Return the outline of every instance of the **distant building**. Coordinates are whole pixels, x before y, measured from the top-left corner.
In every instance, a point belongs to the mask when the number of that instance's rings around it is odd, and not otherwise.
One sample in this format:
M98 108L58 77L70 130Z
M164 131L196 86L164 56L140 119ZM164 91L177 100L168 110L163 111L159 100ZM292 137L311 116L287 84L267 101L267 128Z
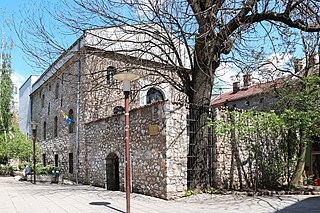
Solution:
M32 88L32 86L36 81L38 78L38 76L31 75L26 81L19 89L19 109L17 115L18 113L19 119L19 129L26 135L28 135L30 131L31 111L31 107L30 96Z
M280 78L273 81L252 85L250 85L250 81L246 75L244 77L243 87L240 87L240 82L233 82L233 90L229 92L224 93L213 98L211 102L211 105L218 108L220 107L235 108L247 110L248 109L254 108L258 110L262 110L270 107L273 102L274 98L273 89L277 88L283 83L285 78Z

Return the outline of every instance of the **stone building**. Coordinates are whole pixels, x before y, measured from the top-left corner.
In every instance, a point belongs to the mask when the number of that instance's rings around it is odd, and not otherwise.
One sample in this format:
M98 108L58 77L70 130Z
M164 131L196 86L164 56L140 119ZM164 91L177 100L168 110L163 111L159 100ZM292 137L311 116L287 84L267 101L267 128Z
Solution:
M132 191L166 199L170 199L181 196L187 188L187 154L186 111L185 107L174 103L185 101L186 96L173 88L162 76L168 76L175 80L175 70L171 67L165 67L158 61L147 54L138 58L131 54L116 51L125 48L116 42L110 43L110 39L105 39L113 36L118 29L112 28L88 30L44 72L32 86L31 99L31 120L37 122L37 142L41 149L41 156L43 164L53 164L61 168L61 174L63 179L105 187L112 190L124 190L124 155L125 151L124 124L124 97L121 84L112 77L117 73L129 71L142 76L138 81L132 82L130 100L131 145L132 167ZM67 123L62 114L66 114L71 120L71 124ZM154 70L163 75L154 75ZM132 47L124 45L128 50Z
M240 82L233 82L233 91L226 92L217 96L212 99L210 105L217 108L224 107L230 108L234 108L246 110L250 109L261 110L266 110L271 108L273 104L276 100L275 96L275 90L283 85L284 82L290 78L287 77L279 78L272 81L251 85L249 79L248 75L244 75L243 86L244 87L240 87Z

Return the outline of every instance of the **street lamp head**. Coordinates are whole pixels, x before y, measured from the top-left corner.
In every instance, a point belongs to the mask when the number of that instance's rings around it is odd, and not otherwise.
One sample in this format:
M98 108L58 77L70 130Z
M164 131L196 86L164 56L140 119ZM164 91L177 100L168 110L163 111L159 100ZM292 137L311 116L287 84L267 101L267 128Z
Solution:
M32 130L36 130L37 127L37 123L35 121L31 121L30 123L31 127Z
M115 79L119 81L122 81L123 83L123 91L126 92L130 92L130 88L131 84L130 86L131 81L134 81L139 79L140 77L137 75L132 73L124 72L125 73L120 73L115 75L114 78Z

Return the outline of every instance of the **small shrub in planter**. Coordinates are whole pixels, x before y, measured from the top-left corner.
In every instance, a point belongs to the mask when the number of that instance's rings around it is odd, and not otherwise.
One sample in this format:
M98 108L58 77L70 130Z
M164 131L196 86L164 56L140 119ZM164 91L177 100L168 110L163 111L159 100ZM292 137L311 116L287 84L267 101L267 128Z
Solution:
M60 170L58 167L54 167L56 168L52 169L51 173L52 173L51 183L58 183L59 180Z

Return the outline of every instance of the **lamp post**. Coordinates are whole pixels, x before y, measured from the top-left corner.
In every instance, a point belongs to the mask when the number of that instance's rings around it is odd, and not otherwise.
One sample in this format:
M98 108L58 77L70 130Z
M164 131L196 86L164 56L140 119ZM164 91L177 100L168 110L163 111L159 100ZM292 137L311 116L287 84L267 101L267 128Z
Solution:
M32 132L33 148L33 156L34 172L34 184L36 184L36 133L37 123L33 121L31 123L30 121Z
M125 172L126 180L126 213L130 213L130 194L131 190L130 179L130 147L129 120L129 97L130 91L131 81L138 80L139 76L135 74L125 72L127 73L120 73L115 75L114 78L115 79L123 82L123 90L125 97L125 125L126 145L126 163L125 161L126 169L126 174Z

